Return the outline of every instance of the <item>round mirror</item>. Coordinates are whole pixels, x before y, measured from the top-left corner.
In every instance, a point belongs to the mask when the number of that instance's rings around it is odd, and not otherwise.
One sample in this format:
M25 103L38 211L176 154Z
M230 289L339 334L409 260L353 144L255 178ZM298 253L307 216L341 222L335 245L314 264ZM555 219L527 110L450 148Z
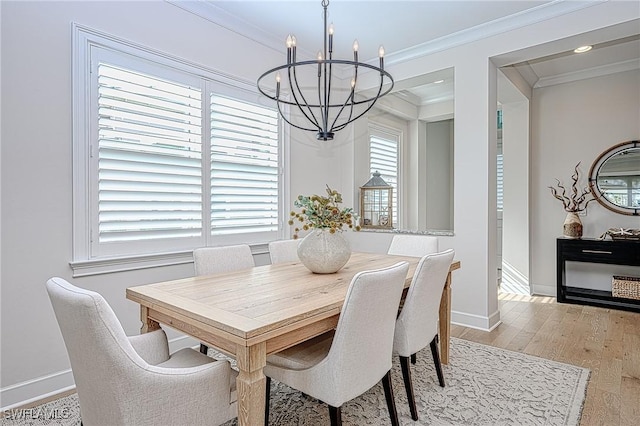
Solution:
M629 141L614 146L600 155L593 164L589 173L589 184L592 193L599 203L608 209L618 213L629 215L640 215L640 141Z

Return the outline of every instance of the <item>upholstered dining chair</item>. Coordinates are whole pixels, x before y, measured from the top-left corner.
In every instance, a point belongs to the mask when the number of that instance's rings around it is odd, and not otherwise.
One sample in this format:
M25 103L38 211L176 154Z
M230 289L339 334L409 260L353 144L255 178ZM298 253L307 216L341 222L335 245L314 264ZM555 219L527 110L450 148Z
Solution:
M128 338L115 314L104 298L98 293L77 287L61 278L55 277L47 281L46 286L68 353L78 395L82 422L85 426L115 424L126 425L195 424L220 425L238 416L235 385L236 374L227 361L216 361L190 348L182 349L170 355L166 334L162 329Z
M425 255L438 252L438 237L426 235L414 235L396 234L393 237L387 252L389 254L395 255L414 256L421 257Z
M195 275L199 276L251 268L255 266L253 257L250 246L245 244L235 245L213 247L205 247L194 249L193 254L194 261ZM202 343L200 344L200 352L204 354L208 354L208 346Z
M214 247L205 247L194 249L193 253L195 273L196 276L207 275L217 273L221 273L250 268L255 266L250 246L246 244L233 245Z
M408 270L408 262L400 262L390 267L357 273L350 282L336 329L293 347L269 356L263 373L267 376L267 393L264 422L268 424L270 383L273 378L329 405L331 425L341 425L341 406L346 402L362 394L382 380L392 425L398 425L398 421L390 375L395 318Z
M296 239L290 239L284 240L271 241L268 246L270 255L271 263L274 264L286 262L295 262L299 261L297 250L298 244L300 240Z
M438 330L439 308L443 290L449 269L454 257L454 250L450 249L439 253L431 254L422 257L417 267L400 313L396 321L394 340L394 349L399 355L403 377L409 403L412 420L418 420L418 416L412 384L409 358L415 364L415 354L429 344L440 386L444 388L445 382L438 350Z

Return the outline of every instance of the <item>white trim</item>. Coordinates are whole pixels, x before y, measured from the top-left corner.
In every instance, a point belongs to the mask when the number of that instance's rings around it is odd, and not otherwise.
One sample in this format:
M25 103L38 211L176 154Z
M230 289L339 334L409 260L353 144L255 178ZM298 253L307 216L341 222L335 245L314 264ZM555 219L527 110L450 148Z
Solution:
M557 297L557 289L556 285L549 285L533 284L531 290L533 296L540 296Z
M546 87L591 78L617 73L640 69L640 59L633 59L631 60L625 61L612 64L608 64L584 70L566 73L553 76L540 78L532 88L539 88Z
M255 83L245 79L213 69L204 66L197 63L188 61L182 58L170 55L161 51L120 38L76 23L72 23L74 42L74 48L87 48L93 45L100 46L120 52L130 54L173 69L177 69L191 73L206 79L211 79L217 82L229 85L235 88L245 89L257 94ZM176 63L181 66L178 69ZM77 49L74 53L78 53Z
M431 40L401 51L388 53L385 57L386 66L398 64L414 59L501 34L593 6L600 4L608 0L580 1L560 1L556 0L507 16ZM256 27L216 6L215 2L195 1L165 0L173 5L247 38L254 42L284 54L282 37L270 33L260 28ZM312 58L315 52L310 52ZM372 70L362 70L367 73Z
M53 396L69 390L75 388L75 385L71 369L61 371L42 376L12 385L0 389L0 399L2 403L7 405L0 408L0 412L15 408Z
M256 27L226 11L218 6L212 1L195 1L173 0L164 0L168 3L193 14L230 31L241 35L261 45L284 54L284 43L283 39L260 28Z
M110 273L119 272L174 265L184 264L193 262L192 250L183 252L154 254L134 256L118 257L91 260L73 261L69 263L73 271L73 278Z
M104 274L109 273L129 271L142 269L193 263L192 249L187 251L167 253L118 257L68 262L72 269L74 278ZM252 244L251 248L253 256L268 253L268 243Z
M398 52L392 52L384 57L387 65L398 64L456 47L491 37L544 21L602 3L608 0L596 0L588 2L566 1L553 1L507 16L428 41L422 44L414 46Z
M491 331L501 324L500 316L500 312L499 310L487 317L456 311L451 311L451 324L472 328L489 332Z

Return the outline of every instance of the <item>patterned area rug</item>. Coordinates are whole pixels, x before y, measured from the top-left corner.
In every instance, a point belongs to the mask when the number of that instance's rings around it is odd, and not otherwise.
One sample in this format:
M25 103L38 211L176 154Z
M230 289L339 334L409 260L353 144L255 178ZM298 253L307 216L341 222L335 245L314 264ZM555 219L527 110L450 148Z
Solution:
M453 338L451 342L450 364L444 367L446 388L439 387L429 348L419 353L416 365L412 365L412 376L420 420L416 422L411 420L398 359L394 356L393 385L401 425L476 425L480 426L511 425L579 425L589 374L588 369ZM326 405L274 380L271 389L270 424L285 426L294 425L313 426L330 424ZM21 412L3 413L2 425L80 425L77 396L73 395L38 407L28 415L20 417ZM348 425L390 425L382 385L378 384L362 396L342 406L343 424ZM224 424L226 426L236 426L236 420ZM55 419L45 419L52 413L57 414Z

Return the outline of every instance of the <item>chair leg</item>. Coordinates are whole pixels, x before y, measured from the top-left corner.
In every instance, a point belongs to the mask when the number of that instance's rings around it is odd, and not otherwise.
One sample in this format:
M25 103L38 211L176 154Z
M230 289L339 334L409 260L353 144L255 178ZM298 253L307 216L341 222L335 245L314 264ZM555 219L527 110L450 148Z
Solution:
M411 357L411 363L415 365L417 361L417 359L416 354L412 354Z
M392 426L399 426L398 416L397 413L393 391L391 379L391 371L388 371L382 380L387 404L391 421Z
M435 366L438 378L439 384L441 387L445 387L445 382L443 374L442 366L439 354L438 345L437 346L438 335L431 341L430 346Z
M270 397L271 378L267 376L266 377L266 386L265 407L265 426L268 426L269 420Z
M331 426L342 426L341 411L341 407L336 407L329 405L329 414L330 416Z
M409 357L404 357L400 356L400 360L403 378L410 410L412 419L417 422L418 416L417 411L413 389L410 370Z
M205 346L207 345L201 343L200 346L200 352L203 354L207 355L208 351L208 346Z

